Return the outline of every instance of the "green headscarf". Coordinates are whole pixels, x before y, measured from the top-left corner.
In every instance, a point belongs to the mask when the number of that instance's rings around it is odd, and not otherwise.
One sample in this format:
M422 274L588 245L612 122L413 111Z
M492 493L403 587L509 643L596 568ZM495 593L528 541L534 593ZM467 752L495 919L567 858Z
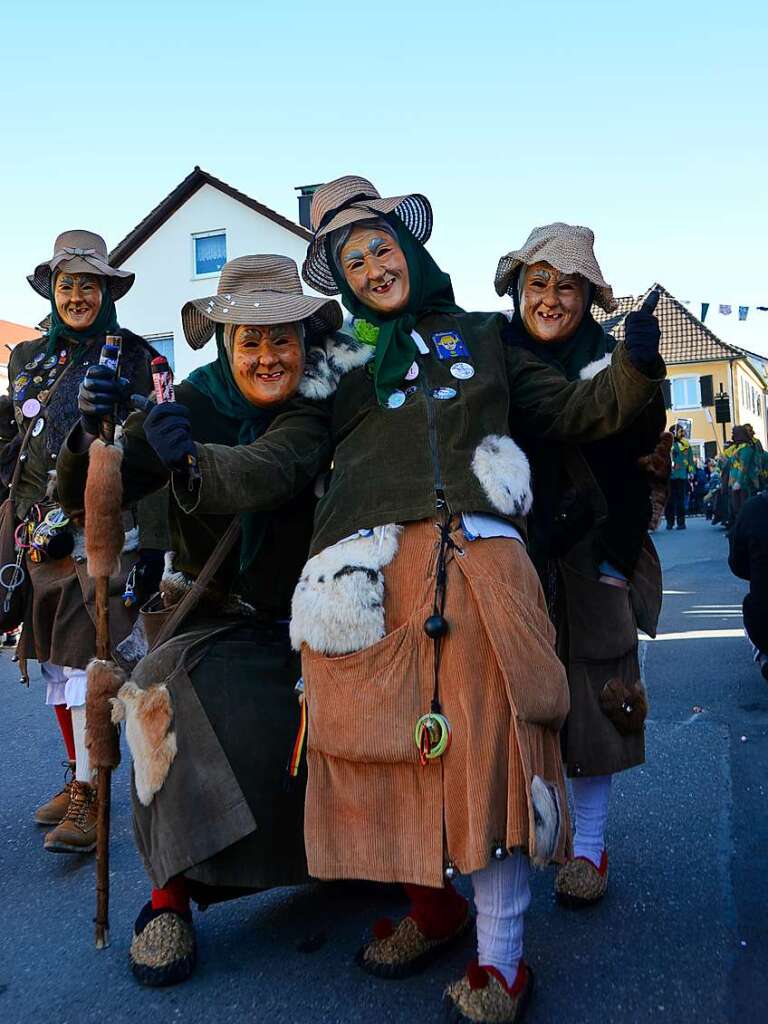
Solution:
M411 334L419 318L429 312L456 314L464 312L455 302L450 276L441 270L425 248L394 213L382 218L389 223L404 253L409 271L410 294L406 308L391 316L381 316L360 301L352 291L337 263L333 250L333 234L326 239L326 256L342 297L342 302L355 318L357 338L376 348L372 368L378 404L386 408L390 394L400 386L417 353L417 348Z
M217 360L195 370L186 378L187 382L210 399L219 414L239 425L238 444L246 446L263 434L277 413L254 405L245 398L235 382L224 339L223 325L217 324L216 328ZM262 543L266 527L266 514L258 512L241 513L242 534L240 556L240 572L245 573L250 567Z
M61 345L61 336L77 343L73 358L77 359L88 346L90 342L118 331L118 322L115 304L111 293L103 276L99 276L102 293L102 299L100 308L96 318L90 326L82 330L77 330L64 322L58 313L54 295L54 277L51 278L51 317L46 354L51 355L58 351Z

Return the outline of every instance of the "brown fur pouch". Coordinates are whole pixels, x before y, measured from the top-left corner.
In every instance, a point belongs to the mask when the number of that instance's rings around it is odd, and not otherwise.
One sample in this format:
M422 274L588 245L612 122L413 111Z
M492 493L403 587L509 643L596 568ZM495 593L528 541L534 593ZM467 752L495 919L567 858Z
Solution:
M611 679L604 686L599 697L599 702L603 712L622 735L641 733L648 711L648 702L642 682L626 683L619 679Z

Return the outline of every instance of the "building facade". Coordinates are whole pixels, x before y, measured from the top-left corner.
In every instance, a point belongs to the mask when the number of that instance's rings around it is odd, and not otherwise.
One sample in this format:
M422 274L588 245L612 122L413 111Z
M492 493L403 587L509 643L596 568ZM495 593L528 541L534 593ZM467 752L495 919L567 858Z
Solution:
M700 458L711 457L721 451L735 424L750 424L764 447L768 448L768 419L766 407L768 396L768 363L761 357L722 341L659 283L652 285L661 292L656 314L662 331L661 353L666 362L668 378L664 388L669 424L680 422L686 429L696 456ZM611 315L593 306L593 316L619 340L624 336L624 321L628 313L639 308L651 289L641 295L618 298L619 308ZM718 395L727 397L727 402L717 401Z
M133 229L111 252L111 262L135 273L136 283L118 305L120 321L127 328L147 338L172 363L177 380L183 378L194 368L210 361L216 355L212 343L195 352L185 343L179 311L186 301L216 293L221 268L225 262L238 256L256 253L272 253L290 256L301 266L311 234L305 229L197 167L192 173Z

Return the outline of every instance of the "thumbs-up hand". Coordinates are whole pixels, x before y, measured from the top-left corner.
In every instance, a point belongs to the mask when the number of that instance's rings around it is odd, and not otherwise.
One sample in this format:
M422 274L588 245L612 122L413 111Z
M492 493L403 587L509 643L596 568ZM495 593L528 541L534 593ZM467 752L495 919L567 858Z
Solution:
M653 366L658 357L661 332L654 311L661 295L657 289L653 289L645 299L640 310L631 312L625 319L625 341L630 360L640 370L646 369Z

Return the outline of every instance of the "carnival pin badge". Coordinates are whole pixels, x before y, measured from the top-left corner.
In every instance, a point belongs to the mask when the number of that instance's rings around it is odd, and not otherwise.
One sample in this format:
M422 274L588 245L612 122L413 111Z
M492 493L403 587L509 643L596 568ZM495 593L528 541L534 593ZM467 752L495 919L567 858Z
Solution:
M432 335L432 339L438 358L442 360L453 359L459 357L469 357L470 354L461 336L455 331L448 332L437 332Z

